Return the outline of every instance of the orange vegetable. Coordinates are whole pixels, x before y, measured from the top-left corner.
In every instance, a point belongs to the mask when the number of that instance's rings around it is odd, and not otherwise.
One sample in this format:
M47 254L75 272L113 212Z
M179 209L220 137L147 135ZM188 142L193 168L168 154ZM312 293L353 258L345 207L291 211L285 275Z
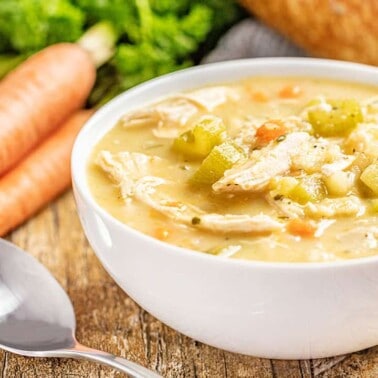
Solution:
M253 100L254 101L263 103L268 101L268 97L264 92L258 91L256 91L251 93L251 97Z
M163 241L168 239L170 233L167 229L163 228L158 228L155 230L154 237L157 239Z
M314 225L309 221L308 221L301 219L291 219L287 224L287 228L286 226L287 231L293 235L297 236L306 237L314 237L315 233L317 229L315 225Z
M70 170L70 156L74 140L77 134L85 122L93 112L87 110L76 112L66 121L63 126L50 136L12 170L0 178L0 235L2 236L12 229L20 224L50 201L61 193L70 186L71 179Z
M267 144L268 143L273 140L274 140L287 133L287 130L284 124L279 120L271 120L266 122L259 127L256 132L256 136L258 144L263 145Z
M96 69L89 56L82 48L74 44L62 43L48 47L29 58L4 78L0 83L0 175L8 170L17 163L39 143L75 111L81 108L85 102L94 84L96 73Z
M264 91L258 90L256 88L253 84L249 83L248 83L244 85L244 88L246 92L248 97L252 99L254 101L263 103L268 101L269 99L267 95Z
M300 87L296 85L287 85L280 90L278 94L280 98L287 98L285 99L293 98L297 98L301 96L303 92L302 91L301 87Z

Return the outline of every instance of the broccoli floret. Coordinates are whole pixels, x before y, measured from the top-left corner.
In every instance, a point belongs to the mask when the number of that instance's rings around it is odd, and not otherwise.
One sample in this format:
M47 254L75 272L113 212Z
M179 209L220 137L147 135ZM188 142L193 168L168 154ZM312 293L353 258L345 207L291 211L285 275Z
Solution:
M102 47L100 52L92 54L98 67L107 61L106 67L102 67L91 100L96 98L96 103L104 101L98 100L102 93L107 100L121 91L151 78L192 65L200 56L204 50L210 48L221 31L241 16L240 9L234 0L0 0L0 55L4 55L2 67L3 76L12 66L9 55L22 59L34 52L54 43L66 41L71 42L78 41L85 48ZM108 28L111 32L109 38L109 33L104 33ZM93 25L109 25L99 27ZM109 89L109 93L103 92Z
M74 6L67 0L51 0L47 1L33 0L2 0L0 3L0 34L5 44L15 51L25 53L38 50L50 44L63 41L71 42L77 40L83 32L84 19L84 15L82 11Z

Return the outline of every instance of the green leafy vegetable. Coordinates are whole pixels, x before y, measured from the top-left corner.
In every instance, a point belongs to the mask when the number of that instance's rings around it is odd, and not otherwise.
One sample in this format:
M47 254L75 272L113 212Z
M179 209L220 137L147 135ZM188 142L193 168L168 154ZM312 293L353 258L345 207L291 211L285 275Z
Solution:
M4 45L15 51L23 53L27 53L36 51L48 45L62 41L74 41L78 39L83 32L84 20L85 16L81 10L73 5L69 0L50 0L46 1L38 0L0 0L0 32Z
M91 24L104 20L110 21L117 29L120 36L124 36L131 41L136 42L139 40L139 29L140 31L139 19L136 6L135 4L136 0L76 0L75 2L79 8L83 10L87 17L87 21Z
M90 100L92 104L106 101L121 91L154 77L192 65L203 53L205 45L207 50L224 29L241 17L241 11L234 0L21 0L0 0L0 54L7 56L3 59L6 63L9 55L21 60L17 55L26 56L51 44L64 41L71 42L79 40L86 31L95 24L105 25L104 20L115 31L116 49L112 51L109 46L99 53L98 66L107 58L107 64L100 69L98 79ZM11 69L14 65L5 63L0 69L4 75L7 69ZM91 36L90 45L99 45ZM114 58L109 59L111 51Z

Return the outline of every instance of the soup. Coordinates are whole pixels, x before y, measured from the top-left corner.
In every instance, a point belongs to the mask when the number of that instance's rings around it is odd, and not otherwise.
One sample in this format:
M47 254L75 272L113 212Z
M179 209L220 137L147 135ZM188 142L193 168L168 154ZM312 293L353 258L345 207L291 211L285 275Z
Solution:
M262 261L307 262L331 261L370 256L378 253L378 103L377 88L345 82L300 77L288 78L257 77L233 84L211 86L169 96L157 102L127 113L95 146L88 165L88 181L93 195L98 204L122 222L148 235L174 245L215 255Z

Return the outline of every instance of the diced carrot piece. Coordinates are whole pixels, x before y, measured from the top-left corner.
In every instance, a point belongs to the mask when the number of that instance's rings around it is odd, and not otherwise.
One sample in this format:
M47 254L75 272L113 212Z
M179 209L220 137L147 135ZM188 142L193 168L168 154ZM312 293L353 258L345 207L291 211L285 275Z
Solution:
M163 228L160 227L155 230L154 235L155 238L162 241L167 240L167 237L168 239L170 233L169 232L167 229Z
M265 92L261 90L256 89L255 86L249 83L245 85L244 88L247 93L248 97L253 101L263 103L268 101L269 99L268 95Z
M307 237L314 237L315 233L317 229L315 225L310 222L302 219L292 219L287 223L287 227L286 228L289 233L296 236Z
M263 103L268 101L268 96L263 92L259 91L255 91L251 93L251 97L253 101L258 102L259 102Z
M288 98L286 99L293 98L297 98L301 96L303 92L301 88L297 85L287 85L280 90L278 94L280 98Z
M287 133L287 130L284 124L279 120L270 120L261 125L257 130L256 133L257 142L261 145L264 145L268 143L273 140L274 140Z
M183 203L178 201L165 200L163 202L162 200L162 204L165 206L172 207L179 207L183 206Z

